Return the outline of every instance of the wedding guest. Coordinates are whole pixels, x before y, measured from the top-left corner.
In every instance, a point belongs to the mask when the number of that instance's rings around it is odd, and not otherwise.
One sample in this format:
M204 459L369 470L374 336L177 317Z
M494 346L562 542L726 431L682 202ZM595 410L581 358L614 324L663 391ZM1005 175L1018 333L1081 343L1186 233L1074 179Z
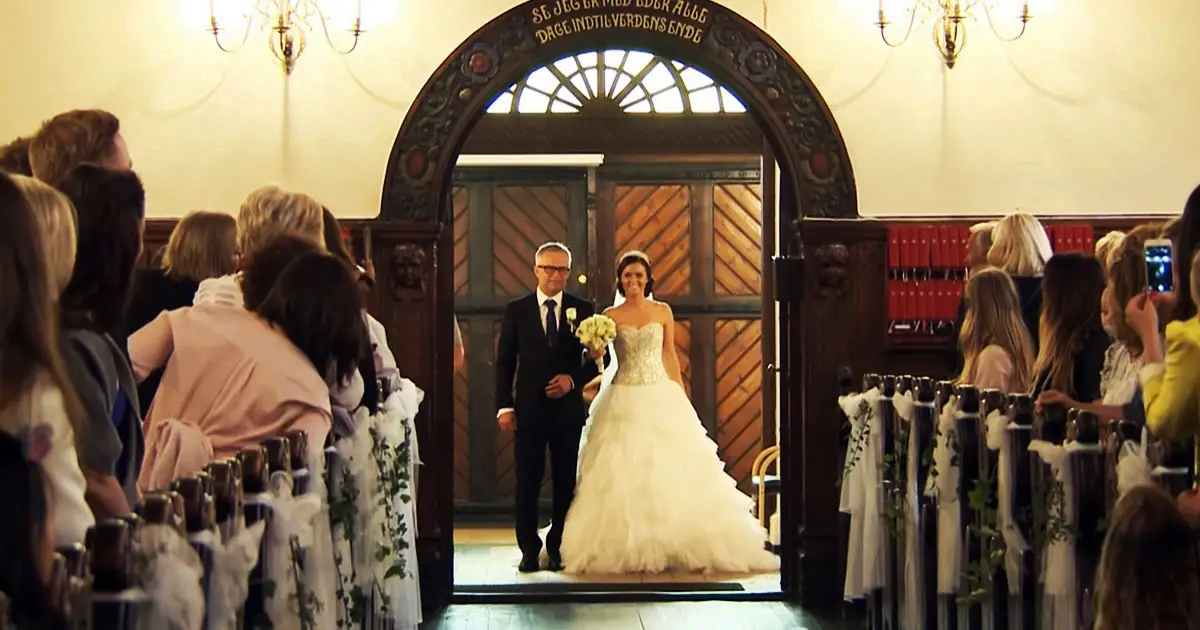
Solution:
M996 222L983 222L970 226L967 244L967 266L972 272L989 266L987 257L992 245L992 234L997 224Z
M163 264L136 270L131 302L125 319L125 330L134 331L141 329L161 313L192 304L201 281L230 274L236 270L237 259L236 244L236 222L231 215L213 212L193 212L184 216L175 226L164 249ZM162 370L152 373L137 386L141 415L147 415L162 377Z
M1105 353L1111 342L1104 330L1100 318L1100 304L1105 284L1103 272L1098 261L1093 256L1076 253L1055 254L1045 266L1042 288L1042 311L1040 325L1041 345L1037 353L1033 373L1032 394L1035 398L1045 390L1055 390L1074 400L1094 401L1100 398L1100 377Z
M133 165L126 142L120 131L120 121L115 115L103 110L94 109L90 110L74 110L58 114L44 123L31 139L29 147L29 160L33 176L57 188L62 179L76 167L85 164L92 164L116 170L131 170Z
M78 224L77 251L71 279L60 300L63 331L62 350L71 379L84 409L84 422L77 428L76 447L87 484L88 501L98 519L126 516L138 497L136 482L144 448L136 387L126 356L109 335L124 316L135 265L142 248L145 196L141 182L132 171L117 171L85 164L67 174L58 186L76 208Z
M20 176L8 177L0 172L0 283L0 355L4 360L0 375L0 428L15 436L43 435L49 450L42 455L53 511L51 532L56 546L83 542L87 529L96 522L85 498L86 484L75 447L75 426L82 421L82 410L72 388L59 350L57 298L69 279L75 255L75 220L72 206L61 193L34 179Z
M1113 261L1113 256L1125 235L1123 232L1113 230L1107 233L1096 242L1094 248L1094 256L1100 262L1105 271L1110 267Z
M1109 521L1096 578L1095 625L1096 630L1163 629L1200 629L1200 571L1194 530L1165 491L1155 485L1140 485L1129 490L1117 501Z
M0 546L0 592L7 601L8 619L0 620L0 626L7 622L21 630L68 630L63 613L55 608L48 586L52 576L54 545L52 530L54 504L50 498L46 476L39 461L47 449L43 435L35 433L25 442L0 431L0 504L5 505L6 513L0 520L0 539L6 542Z
M1191 192L1185 203L1184 210L1176 226L1168 225L1167 231L1171 231L1173 236L1165 236L1172 239L1173 249L1173 265L1175 293L1162 296L1174 310L1170 319L1174 321L1185 321L1196 316L1197 312L1191 277L1191 263L1196 251L1200 251L1200 185Z
M0 170L13 175L32 176L32 172L29 160L30 137L21 137L0 148Z
M372 351L365 354L350 382L343 386L335 385L331 392L336 403L351 413L359 407L366 407L372 414L377 412L381 401L377 378L377 341L371 338L368 321L373 319L363 306L362 310L364 339L368 339ZM362 279L366 276L366 270L355 263L348 247L348 235L327 207L323 211L323 229L326 250L343 263L355 279L361 290L360 296L364 301L371 287Z
M1029 382L1034 358L1031 338L1023 323L1016 288L1009 276L999 269L987 268L975 272L969 279L964 293L965 315L960 333L959 343L964 356L964 367L957 381L984 389L994 388L1004 392L1018 391Z

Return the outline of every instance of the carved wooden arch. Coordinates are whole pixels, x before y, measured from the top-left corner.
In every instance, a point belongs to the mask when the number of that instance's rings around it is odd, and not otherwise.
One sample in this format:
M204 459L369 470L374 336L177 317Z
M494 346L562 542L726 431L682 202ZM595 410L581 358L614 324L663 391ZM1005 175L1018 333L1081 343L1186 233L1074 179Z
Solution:
M846 147L831 112L809 77L778 43L758 27L726 7L706 0L529 0L494 19L470 36L436 71L415 99L393 145L385 175L380 218L385 220L450 223L450 206L440 203L443 192L449 184L456 158L470 131L492 100L526 72L566 55L614 43L677 59L709 74L741 99L772 145L786 183L793 184L802 217L853 218L858 216L854 179ZM797 219L794 208L781 208L781 222Z
M385 175L378 227L393 246L380 275L394 296L379 312L398 348L399 369L429 392L417 423L426 465L418 493L419 537L417 543L423 599L432 608L445 603L453 590L453 458L452 365L450 355L435 348L449 348L452 337L453 274L445 271L453 246L450 186L456 159L471 130L493 99L526 73L571 54L610 47L641 50L696 66L738 97L762 129L781 168L779 220L783 255L802 257L800 230L803 217L857 219L857 197L847 149L832 115L810 79L780 45L754 24L711 0L529 0L495 18L465 40L432 75L412 105L394 143ZM825 430L825 440L805 439L800 419L811 413L802 393L808 386L801 321L806 306L787 310L782 326L796 336L780 359L795 367L783 382L797 401L781 425L781 438L796 448L781 461L784 491L792 493L782 504L782 581L787 595L823 592L820 602L838 600L838 588L809 588L800 581L830 587L829 573L836 565L836 499L832 493L834 461L830 455L837 436ZM811 279L794 275L794 266L784 279L792 296L800 294ZM797 493L807 475L817 485L811 502L807 485ZM428 294L415 277L426 277L435 274ZM412 250L429 253L418 262Z

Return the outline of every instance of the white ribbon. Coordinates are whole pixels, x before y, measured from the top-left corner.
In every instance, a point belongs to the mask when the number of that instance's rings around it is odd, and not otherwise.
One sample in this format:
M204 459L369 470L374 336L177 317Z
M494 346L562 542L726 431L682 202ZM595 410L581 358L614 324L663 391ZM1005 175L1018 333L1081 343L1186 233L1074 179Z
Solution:
M266 524L263 520L254 525L243 529L223 543L216 537L211 545L213 550L213 564L209 587L208 630L234 630L237 626L237 617L247 598L249 577L259 558L259 551Z
M879 471L882 455L882 443L879 402L883 394L879 388L873 388L865 392L839 397L839 404L850 420L851 427L850 448L846 456L854 460L843 473L840 510L851 515L850 531L843 596L848 600L860 599L869 591L884 584L885 556L879 551L884 548L882 513L882 486Z
M892 399L893 405L897 417L910 424L915 418L915 412L916 404L912 392L911 391L896 395Z
M265 606L268 616L276 630L298 630L302 629L301 606L308 606L300 597L308 598L309 593L299 594L297 590L298 575L293 560L291 544L293 540L301 550L312 546L314 537L314 520L322 508L320 498L310 492L298 497L292 495L293 479L289 472L275 472L270 478L271 494L270 504L274 511L267 533L267 562L264 568L264 579L274 584Z
M996 470L998 526L1005 544L1005 569L1010 594L1020 593L1020 560L1022 552L1029 550L1029 543L1014 522L1013 513L1012 460L1011 445L1008 435L1009 431L1029 430L1029 428L1011 422L1009 417L1000 414L999 410L992 410L986 419L987 439L987 447L993 451L998 451L998 461Z
M938 526L937 530L938 594L955 594L959 591L960 573L959 562L962 542L961 513L958 501L958 492L960 469L954 458L956 438L955 422L959 415L957 411L958 396L951 396L950 400L944 405L938 419L939 436L936 441L933 456L937 477L930 480L937 503Z
M898 415L909 423L904 496L905 570L902 588L903 593L902 628L921 628L924 622L924 551L920 527L920 513L919 466L922 455L915 424L915 412L917 405L912 403L912 396L908 393L892 399Z
M1147 451L1148 431L1143 427L1141 434L1141 438L1138 443L1126 441L1120 445L1116 469L1117 477L1117 492L1119 497L1135 486L1153 484L1153 470L1148 460Z
M148 627L166 630L202 630L205 611L205 600L202 584L204 570L200 555L179 532L171 526L162 524L148 524L141 528L139 552L147 563L142 579L142 586L150 597L152 605L148 613Z

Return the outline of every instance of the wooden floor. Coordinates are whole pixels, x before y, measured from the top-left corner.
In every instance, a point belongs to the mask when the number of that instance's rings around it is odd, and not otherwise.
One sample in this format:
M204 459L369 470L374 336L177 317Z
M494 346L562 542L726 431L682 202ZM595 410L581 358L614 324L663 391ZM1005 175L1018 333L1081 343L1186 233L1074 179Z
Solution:
M708 602L675 602L596 604L548 604L514 605L471 604L453 605L420 626L424 630L554 630L567 629L608 630L788 630L844 630L861 627L861 623L821 618L779 602Z
M644 592L649 591L747 593L763 594L780 592L779 572L756 574L709 574L677 572L661 574L595 575L578 576L559 572L542 571L533 573L520 573L517 568L521 555L511 526L455 528L455 564L454 568L455 590L460 593L488 593L502 590L533 593L542 592L604 591L613 592Z

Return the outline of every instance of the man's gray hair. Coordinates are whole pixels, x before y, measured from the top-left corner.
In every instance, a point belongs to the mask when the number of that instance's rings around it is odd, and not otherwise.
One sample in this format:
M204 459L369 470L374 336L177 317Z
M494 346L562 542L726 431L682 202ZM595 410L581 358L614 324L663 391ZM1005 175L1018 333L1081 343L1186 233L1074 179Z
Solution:
M540 256L545 252L550 251L557 251L567 255L569 263L572 259L572 255L568 247L564 244L560 242L547 242L538 247L535 253L535 263Z

